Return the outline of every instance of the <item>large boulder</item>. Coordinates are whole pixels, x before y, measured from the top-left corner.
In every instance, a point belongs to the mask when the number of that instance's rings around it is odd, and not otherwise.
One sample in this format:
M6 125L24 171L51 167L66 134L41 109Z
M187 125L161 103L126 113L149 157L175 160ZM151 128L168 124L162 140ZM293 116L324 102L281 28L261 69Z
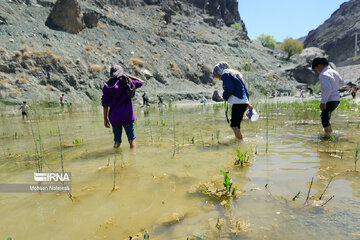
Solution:
M76 0L57 0L57 1L46 21L45 25L52 29L56 30L63 31L75 34L79 33L81 30L85 28L85 24L83 19L83 15L80 6Z
M98 23L99 20L97 15L93 13L84 13L83 16L84 21L87 28L92 28L97 27Z
M216 102L221 102L225 100L220 96L218 91L216 90L215 90L212 97L212 100Z
M307 64L302 64L304 65L299 65L295 68L288 71L289 75L295 79L296 79L297 82L311 85L315 84L318 80L318 77L316 73L312 70L311 65L310 66Z
M314 58L319 57L323 57L328 58L328 56L325 52L325 51L319 48L315 47L308 47L310 48L305 48L301 54L300 55L301 57L305 57L307 64L311 65Z

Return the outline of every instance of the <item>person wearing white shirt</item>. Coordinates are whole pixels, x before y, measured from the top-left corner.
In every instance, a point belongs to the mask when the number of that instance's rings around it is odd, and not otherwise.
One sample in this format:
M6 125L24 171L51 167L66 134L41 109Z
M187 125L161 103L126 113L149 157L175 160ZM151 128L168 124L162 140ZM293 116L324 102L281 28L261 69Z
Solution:
M326 58L315 58L312 63L312 69L317 71L319 74L319 78L321 89L321 100L320 109L322 110L321 115L321 119L324 130L325 137L327 137L333 132L332 126L330 122L331 114L338 106L340 102L340 95L338 90L345 84L339 73L330 67L328 62Z

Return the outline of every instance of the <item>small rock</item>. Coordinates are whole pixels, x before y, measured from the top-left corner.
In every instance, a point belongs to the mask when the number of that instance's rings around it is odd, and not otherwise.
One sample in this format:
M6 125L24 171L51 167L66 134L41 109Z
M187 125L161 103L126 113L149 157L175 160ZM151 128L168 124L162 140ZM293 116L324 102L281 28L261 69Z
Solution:
M14 41L14 39L10 38L9 40L12 44Z

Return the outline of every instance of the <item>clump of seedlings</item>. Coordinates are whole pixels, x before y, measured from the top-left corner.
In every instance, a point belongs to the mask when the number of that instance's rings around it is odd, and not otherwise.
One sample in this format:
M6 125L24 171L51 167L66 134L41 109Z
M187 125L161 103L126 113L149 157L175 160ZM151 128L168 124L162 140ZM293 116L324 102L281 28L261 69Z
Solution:
M223 180L222 185L223 187L220 186L221 182L216 179L214 179L210 181L205 183L201 183L197 185L192 187L189 192L192 193L201 193L214 198L221 200L228 200L232 195L232 197L236 197L236 189L237 188L233 187L232 180L228 175L228 171L226 172L221 170L220 172L222 173L224 177L224 182Z
M236 151L237 157L236 157L234 162L234 166L240 166L242 167L249 163L250 155L248 150L247 150L243 153L238 149L236 149Z

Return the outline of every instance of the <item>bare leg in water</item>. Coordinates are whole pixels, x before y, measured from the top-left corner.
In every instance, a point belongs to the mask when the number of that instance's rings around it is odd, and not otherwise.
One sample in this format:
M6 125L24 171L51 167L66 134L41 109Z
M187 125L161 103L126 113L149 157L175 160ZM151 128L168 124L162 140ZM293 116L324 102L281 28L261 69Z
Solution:
M131 149L135 149L136 147L136 143L135 139L130 141L129 140L130 147Z
M234 131L235 137L239 140L243 140L243 137L241 133L240 128L236 127L232 127L233 133Z
M325 137L329 137L331 134L333 130L332 127L331 122L329 126L324 128L324 135Z

